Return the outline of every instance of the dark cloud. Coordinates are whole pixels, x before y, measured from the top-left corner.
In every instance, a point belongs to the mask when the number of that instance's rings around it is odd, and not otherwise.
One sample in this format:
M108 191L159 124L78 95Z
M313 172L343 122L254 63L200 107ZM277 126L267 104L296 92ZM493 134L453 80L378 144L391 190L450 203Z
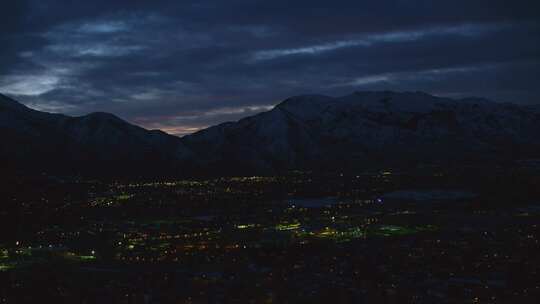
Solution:
M4 4L0 13L0 68L0 90L35 108L78 115L94 111L109 111L133 122L181 135L212 124L235 119L261 111L289 96L307 93L339 95L360 89L421 90L445 96L483 96L498 101L537 103L540 96L540 6L537 1L474 0L434 1L430 0L350 1L265 1L243 0L219 1L123 1L95 0L90 2L53 0L19 0Z

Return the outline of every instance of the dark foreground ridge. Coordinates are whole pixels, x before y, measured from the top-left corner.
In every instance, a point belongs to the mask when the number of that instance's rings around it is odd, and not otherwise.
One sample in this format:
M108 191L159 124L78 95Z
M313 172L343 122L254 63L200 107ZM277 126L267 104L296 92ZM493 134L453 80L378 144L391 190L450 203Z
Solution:
M0 95L0 131L3 141L0 151L4 172L23 174L144 177L253 174L274 174L291 170L331 170L356 169L378 166L395 166L425 164L447 164L469 162L496 162L540 158L540 115L538 108L496 103L479 98L455 99L437 97L421 92L385 92L358 92L338 98L318 95L306 95L289 98L271 110L238 121L221 124L181 138L158 131L150 131L130 124L111 114L95 113L80 117L72 117L35 111L4 95Z

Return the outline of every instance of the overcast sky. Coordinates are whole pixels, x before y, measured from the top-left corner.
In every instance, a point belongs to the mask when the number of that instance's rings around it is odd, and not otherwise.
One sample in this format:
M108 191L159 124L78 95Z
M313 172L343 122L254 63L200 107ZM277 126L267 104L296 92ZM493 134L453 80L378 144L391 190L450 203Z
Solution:
M80 1L43 0L3 0L0 12L0 91L36 109L78 115L96 111L111 112L133 123L179 135L221 122L233 120L265 110L289 96L314 93L338 96L361 90L423 91L437 95L454 97L471 96L486 97L499 102L540 103L540 0L501 0L479 1L472 0L316 1L293 0L281 1L232 0L212 1L102 0Z

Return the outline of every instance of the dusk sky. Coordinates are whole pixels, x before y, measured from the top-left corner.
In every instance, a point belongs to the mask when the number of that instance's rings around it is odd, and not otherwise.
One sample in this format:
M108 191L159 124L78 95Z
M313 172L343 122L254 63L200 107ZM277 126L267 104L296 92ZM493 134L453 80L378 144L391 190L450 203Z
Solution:
M287 97L304 94L345 95L357 90L423 91L437 95L454 97L479 96L502 102L529 104L540 103L540 1L408 0L382 1L267 1L245 0L209 1L111 1L11 0L2 2L0 14L0 91L36 109L73 115L81 115L96 111L111 112L135 124L180 135L217 123L234 120L268 109Z

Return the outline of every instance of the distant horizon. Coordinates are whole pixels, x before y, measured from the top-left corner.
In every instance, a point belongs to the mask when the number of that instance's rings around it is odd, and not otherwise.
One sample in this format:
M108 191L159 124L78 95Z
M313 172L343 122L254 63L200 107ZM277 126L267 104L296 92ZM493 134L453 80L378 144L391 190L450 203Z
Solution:
M404 93L420 93L441 98L447 98L455 100L474 99L483 99L489 102L504 104L510 104L518 106L533 107L540 106L540 103L534 104L523 104L512 102L502 102L496 101L480 96L472 96L454 97L446 95L439 95L435 93L420 91L377 90L355 90L349 94L333 96L322 94L301 94L289 96L284 98L272 105L260 107L260 111L253 111L243 116L241 116L235 120L230 120L194 129L188 130L191 132L179 133L175 133L170 130L157 128L149 128L142 124L128 120L113 112L97 111L76 115L72 115L60 112L51 112L40 109L24 103L23 101L19 100L14 96L1 92L0 95L3 95L18 102L31 109L42 112L54 114L60 114L72 117L84 117L89 115L102 113L107 114L111 114L131 124L152 131L161 131L173 136L181 138L188 135L225 123L236 122L242 119L261 113L269 111L282 102L289 98L301 96L310 96L315 95L326 96L332 98L340 98L357 93L382 93L382 92L403 94Z
M337 4L318 0L276 1L144 1L114 2L101 0L76 4L63 0L46 1L22 0L6 3L0 13L2 45L0 49L0 90L33 107L44 111L76 115L99 111L113 113L126 120L150 129L159 129L178 134L186 134L219 123L236 120L265 110L287 97L311 92L332 96L339 96L355 90L423 91L450 97L480 96L498 102L537 104L540 98L540 4L535 0L447 1L341 1Z

